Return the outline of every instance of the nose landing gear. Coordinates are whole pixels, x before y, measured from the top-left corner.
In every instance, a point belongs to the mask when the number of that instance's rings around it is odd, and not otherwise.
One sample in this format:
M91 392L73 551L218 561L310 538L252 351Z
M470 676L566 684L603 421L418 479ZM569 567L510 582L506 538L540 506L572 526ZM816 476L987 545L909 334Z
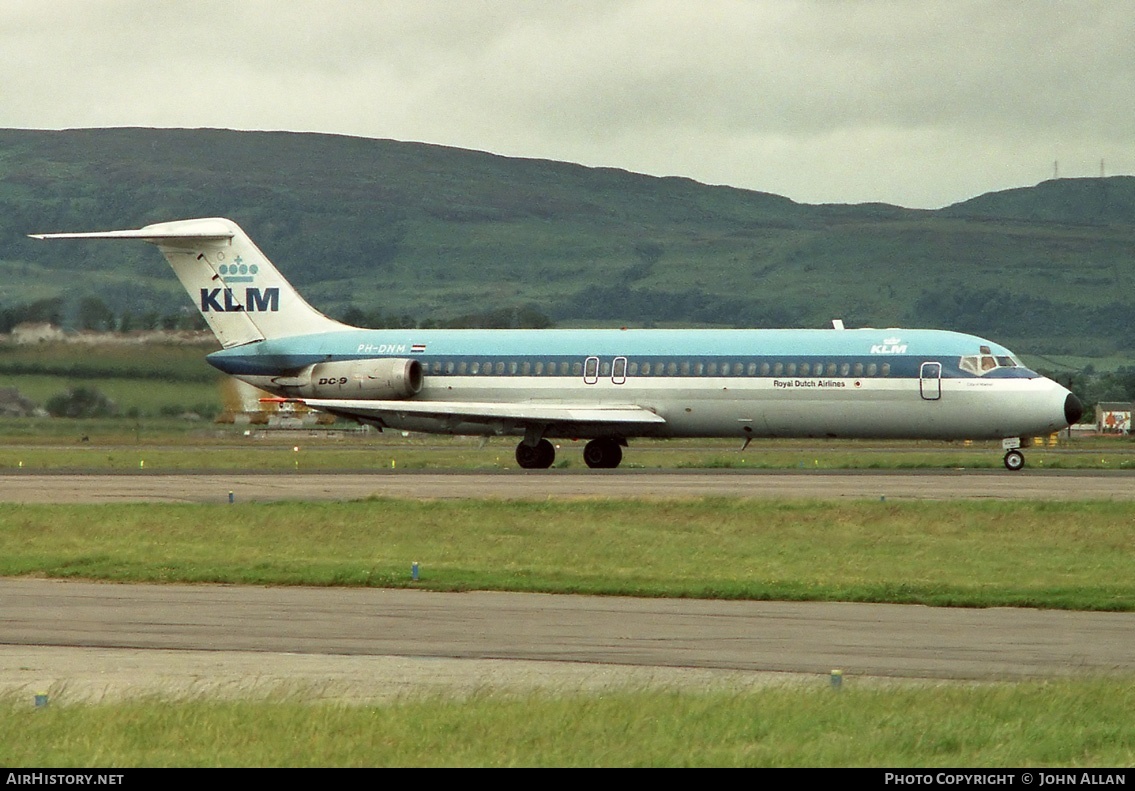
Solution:
M1026 463L1023 455L1018 449L1012 449L1007 452L1004 457L1004 464L1007 469L1014 472L1022 469Z
M1020 450L1022 442L1021 438L1016 437L1002 439L1002 448L1006 451L1003 462L1007 470L1015 472L1021 470L1025 464L1025 460L1023 454Z

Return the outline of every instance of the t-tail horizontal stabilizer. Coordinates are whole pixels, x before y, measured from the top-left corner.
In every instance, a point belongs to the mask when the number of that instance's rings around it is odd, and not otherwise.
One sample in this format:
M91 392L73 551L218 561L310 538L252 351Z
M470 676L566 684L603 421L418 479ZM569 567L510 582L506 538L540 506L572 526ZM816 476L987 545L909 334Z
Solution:
M225 348L270 338L287 337L347 329L346 325L332 320L310 306L283 277L269 260L235 222L221 218L176 221L150 225L142 229L80 233L32 234L35 239L136 239L155 244L167 259L209 326Z

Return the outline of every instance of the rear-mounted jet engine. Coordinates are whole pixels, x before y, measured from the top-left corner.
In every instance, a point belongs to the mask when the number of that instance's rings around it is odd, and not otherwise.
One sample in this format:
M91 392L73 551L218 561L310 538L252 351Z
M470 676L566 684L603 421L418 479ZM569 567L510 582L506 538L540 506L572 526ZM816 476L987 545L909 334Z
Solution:
M380 359L318 363L307 367L294 376L273 378L272 383L290 396L322 398L348 398L382 400L407 398L416 395L421 391L423 383L423 370L419 361L411 359L384 358Z

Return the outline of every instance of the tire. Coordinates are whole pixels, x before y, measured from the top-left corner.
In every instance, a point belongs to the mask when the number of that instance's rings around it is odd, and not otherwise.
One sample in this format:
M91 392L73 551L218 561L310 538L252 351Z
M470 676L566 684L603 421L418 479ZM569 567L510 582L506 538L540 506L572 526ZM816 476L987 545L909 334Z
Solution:
M1005 455L1004 460L1004 464L1007 469L1015 472L1021 470L1025 464L1025 460L1023 454L1018 450L1010 450Z
M530 446L522 442L518 444L515 455L518 465L524 469L547 469L553 465L555 458L555 447L546 439L542 439L534 446Z
M588 467L595 469L612 469L618 467L622 459L622 449L614 439L603 439L596 439L588 442L584 449L584 460Z

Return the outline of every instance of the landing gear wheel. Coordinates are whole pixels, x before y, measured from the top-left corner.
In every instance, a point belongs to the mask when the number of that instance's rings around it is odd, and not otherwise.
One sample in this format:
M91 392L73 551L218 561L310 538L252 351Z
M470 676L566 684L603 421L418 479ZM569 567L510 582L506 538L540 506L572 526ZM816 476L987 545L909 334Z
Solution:
M1004 464L1007 469L1014 472L1022 469L1026 463L1023 454L1018 450L1010 450L1005 455L1004 460Z
M547 439L541 439L534 447L522 442L518 444L515 455L518 465L525 469L547 469L553 464L555 457L555 448Z
M584 460L588 467L611 469L618 467L622 459L622 450L616 440L604 438L593 440L587 443L583 451Z

